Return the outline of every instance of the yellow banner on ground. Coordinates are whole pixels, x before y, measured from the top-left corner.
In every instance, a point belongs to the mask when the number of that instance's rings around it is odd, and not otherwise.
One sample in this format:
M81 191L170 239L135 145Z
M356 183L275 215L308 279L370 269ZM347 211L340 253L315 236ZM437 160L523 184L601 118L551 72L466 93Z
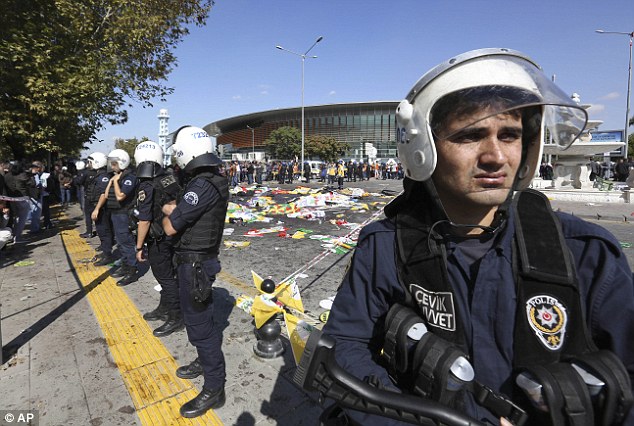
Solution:
M276 286L275 290L271 296L275 296L279 302L290 308L303 313L304 309L299 289L293 277L289 282L284 282ZM261 284L265 280L253 270L251 271L254 284L257 290L262 293Z
M284 316L285 323L289 337L294 358L298 366L305 348L306 343L310 334L315 328L311 325L291 314L285 311Z
M296 283L294 278L289 281L280 284L274 293L279 301L288 307L295 310L303 313L304 309L300 293L299 288Z
M256 297L251 308L251 311L255 319L256 327L259 328L265 323L272 317L278 313L283 312L283 308L279 306L265 295L261 295Z
M262 292L261 285L263 278L258 275L255 271L251 270L252 276L253 281L255 286L258 291Z

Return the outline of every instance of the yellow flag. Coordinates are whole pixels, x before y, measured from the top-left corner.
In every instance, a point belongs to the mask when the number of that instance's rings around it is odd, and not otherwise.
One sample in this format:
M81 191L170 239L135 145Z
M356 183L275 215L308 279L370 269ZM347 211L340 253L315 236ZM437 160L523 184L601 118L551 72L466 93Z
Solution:
M253 315L251 310L254 302L253 298L250 297L245 295L240 295L236 300L236 306L244 311L248 314Z
M274 302L264 295L260 295L254 299L253 305L251 309L253 315L256 323L256 327L259 328L267 321L276 314L284 310Z
M289 313L284 312L284 318L294 358L298 366L305 348L306 343L311 332L316 328L312 326L304 321Z
M304 309L299 289L296 283L294 278L289 281L280 284L274 293L278 300L286 306L290 308L298 311L303 313Z
M263 278L258 275L255 271L251 270L253 281L255 286L258 291L262 292L261 288L261 284L263 280Z

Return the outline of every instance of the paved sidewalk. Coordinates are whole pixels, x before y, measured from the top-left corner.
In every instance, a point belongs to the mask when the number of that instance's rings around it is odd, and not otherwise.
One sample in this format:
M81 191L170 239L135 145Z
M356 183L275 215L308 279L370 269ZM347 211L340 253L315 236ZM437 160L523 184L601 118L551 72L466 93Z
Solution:
M151 330L161 323L148 324L138 317L156 306L159 298L151 272L146 273L139 281L122 289L115 286L105 267L95 268L85 262L93 255L97 239L84 240L77 236L84 230L79 207L75 204L65 212L66 220L58 215L58 228L30 238L27 244L14 246L0 258L0 325L5 362L0 368L0 410L21 410L38 411L40 425L140 425L151 424L316 425L321 410L313 395L308 395L291 383L295 368L290 348L279 359L263 360L255 356L252 349L256 341L250 316L233 307L239 294L255 294L252 283L247 279L255 251L234 252L223 266L214 294L217 321L224 329L223 349L227 364L227 404L203 419L190 421L176 416L178 406L202 387L202 380L182 381L173 379L173 368L190 362L195 356L195 350L187 341L185 331L158 340L151 335ZM552 201L554 208L586 218L626 227L629 234L634 208L628 204L601 204ZM316 285L306 291L305 306L315 314L319 299L334 292L348 258L332 256L333 261L319 272L313 271L314 280L327 278L329 288L321 289ZM301 253L276 257L280 271L295 270L302 265ZM401 181L372 181L366 185L400 191ZM114 321L112 317L119 317L131 325L126 329ZM275 240L276 247L266 248L274 253L283 242ZM142 356L155 356L154 361L143 361Z
M202 385L202 378L194 379L181 393L175 383L178 379L166 384L165 376L172 371L141 378L138 389L124 380L130 372L119 354L120 345L110 345L112 329L99 325L102 315L90 299L100 287L109 286L110 295L96 303L118 305L120 297L129 297L138 316L154 308L158 301L158 293L152 288L157 284L149 271L138 282L121 289L115 286L105 267L82 289L81 272L71 266L74 261L85 262L88 258L75 255L68 246L68 238L81 241L88 253L94 254L94 250L76 234L82 232L79 207L74 206L67 212L71 220L62 220L58 229L47 231L25 244L12 247L2 261L0 271L0 292L1 298L0 323L5 362L0 369L0 410L25 410L39 413L39 425L214 424L258 425L263 424L314 425L321 410L315 402L291 383L295 367L290 349L282 357L272 360L262 360L253 354L252 346L256 342L250 317L234 307L235 299L240 294L255 293L252 285L223 272L214 291L217 321L225 328L223 346L227 364L226 405L205 418L191 420L180 418L177 414L180 405L196 394ZM164 346L173 359L173 368L192 361L196 350L188 343L184 330L160 340L151 336L151 329L161 323L148 324L148 346L151 338ZM165 399L172 413L143 416L140 400L154 397L146 394L164 387L176 389L171 399ZM21 261L33 261L31 265L19 266ZM95 237L89 244L96 245Z

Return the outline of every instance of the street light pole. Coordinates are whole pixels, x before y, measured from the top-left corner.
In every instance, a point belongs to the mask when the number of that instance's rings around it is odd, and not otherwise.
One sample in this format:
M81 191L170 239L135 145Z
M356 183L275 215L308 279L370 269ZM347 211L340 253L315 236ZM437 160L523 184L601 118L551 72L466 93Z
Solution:
M318 43L323 40L323 36L319 36L313 44L304 54L300 54L293 51L287 49L279 45L275 46L278 49L292 54L300 57L302 61L302 78L301 101L301 134L302 132L301 141L301 177L305 176L304 175L304 160L305 138L305 129L304 106L304 66L306 58L317 58L317 56L306 56L315 46Z
M628 141L629 135L628 135L630 107L631 76L632 72L632 47L634 36L634 31L630 32L618 32L612 31L596 30L595 32L602 34L618 34L627 35L629 38L629 55L628 78L627 93L626 108L626 112L624 133L624 137L625 143L624 150L625 154L624 157L627 158L628 152Z
M248 125L246 125L247 128L251 130L252 136L252 144L253 160L255 160L255 155L254 138L254 128Z

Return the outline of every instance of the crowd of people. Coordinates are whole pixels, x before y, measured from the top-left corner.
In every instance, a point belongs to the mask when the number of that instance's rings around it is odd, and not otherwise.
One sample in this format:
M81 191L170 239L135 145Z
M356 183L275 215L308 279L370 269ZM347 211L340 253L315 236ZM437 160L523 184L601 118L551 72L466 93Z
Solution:
M615 161L610 158L600 160L596 158L591 158L587 166L590 172L589 179L594 182L597 178L619 182L626 182L632 170L634 170L634 159L628 157L627 159L618 157ZM539 177L545 180L552 180L554 177L554 166L549 162L543 161L539 168Z
M77 176L72 174L68 167L61 162L55 163L52 168L46 167L44 162L38 160L29 162L23 161L0 161L0 206L3 210L3 216L0 222L2 230L0 234L0 250L6 245L19 244L25 241L23 233L28 224L29 235L36 235L43 230L52 229L54 225L51 219L50 205L60 203L62 208L68 207L70 203L82 199L77 193L73 193L73 189L78 187L74 183ZM75 170L74 163L71 168Z
M313 180L331 185L337 184L340 177L343 177L343 182L353 182L374 179L403 179L403 171L401 163L394 160L367 162L360 160L340 160L336 162L327 162L305 161L303 171L298 161L275 161L232 161L223 163L223 167L232 187L244 184L249 185L255 183L262 184L266 182L276 182L280 184L291 184L295 182L309 182Z

